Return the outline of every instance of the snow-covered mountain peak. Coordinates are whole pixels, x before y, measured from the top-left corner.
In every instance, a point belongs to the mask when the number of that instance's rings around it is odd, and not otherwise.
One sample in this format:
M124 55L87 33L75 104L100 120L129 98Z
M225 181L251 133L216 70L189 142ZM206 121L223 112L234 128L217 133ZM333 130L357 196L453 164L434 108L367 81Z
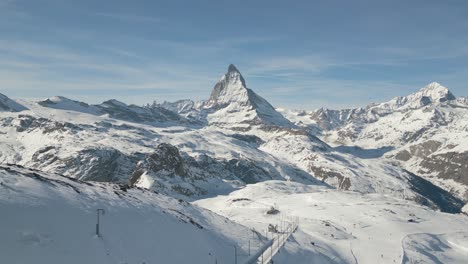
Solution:
M447 101L456 99L454 95L449 91L449 89L436 82L433 82L422 88L417 92L409 95L405 97L400 97L405 104L410 104L413 106L412 108L418 104L422 106L427 105L433 103L439 103Z
M454 95L449 91L449 89L436 82L433 82L420 89L417 93L413 94L416 97L425 97L429 98L432 102L443 102L456 99Z
M237 68L231 63L228 68L228 72L222 76L220 80L216 84L212 92L208 103L211 105L220 105L227 104L233 101L248 101L248 93L246 85L245 80Z
M379 115L386 115L395 111L404 111L412 109L417 109L429 105L442 103L448 101L455 100L456 98L447 88L443 86L436 82L432 82L418 91L407 96L400 96L396 97L389 101L381 104L373 105L366 107Z
M275 110L271 104L246 86L245 80L237 68L232 64L228 66L228 70L215 85L209 99L206 103L204 107L215 111L208 116L209 123L214 124L241 124L248 125L255 124L283 126L292 127L291 123Z

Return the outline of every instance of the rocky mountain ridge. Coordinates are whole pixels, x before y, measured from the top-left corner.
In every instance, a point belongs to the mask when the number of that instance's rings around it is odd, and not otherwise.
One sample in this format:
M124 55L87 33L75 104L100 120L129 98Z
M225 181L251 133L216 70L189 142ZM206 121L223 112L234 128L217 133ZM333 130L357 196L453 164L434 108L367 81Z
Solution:
M377 104L372 104L364 108L337 110L321 109L309 112L305 111L288 111L284 113L294 123L318 134L321 139L330 144L338 146L343 145L376 151L386 149L381 158L398 162L400 166L418 175L422 176L445 189L457 194L461 198L468 199L468 177L468 146L464 140L468 135L468 106L464 97L457 98L445 87L437 83L431 83L417 92L404 97L396 97L388 102Z
M99 105L90 105L61 97L55 97L39 102L19 101L27 110L0 115L0 133L4 135L0 141L0 163L12 163L85 180L129 183L181 198L188 199L225 194L249 184L269 180L286 180L364 193L381 193L415 201L448 212L458 212L463 205L461 201L442 189L419 177L418 173L397 164L395 159L385 160L382 155L390 153L385 149L378 151L363 149L359 152L346 146L336 147L326 143L316 136L310 128L287 120L264 99L246 87L244 78L232 64L214 88L208 101L196 103L188 100L139 107L112 100Z

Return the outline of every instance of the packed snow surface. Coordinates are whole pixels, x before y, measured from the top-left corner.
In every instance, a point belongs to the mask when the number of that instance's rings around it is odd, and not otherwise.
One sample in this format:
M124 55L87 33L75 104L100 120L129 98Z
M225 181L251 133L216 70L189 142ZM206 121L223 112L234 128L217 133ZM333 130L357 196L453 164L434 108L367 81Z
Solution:
M0 165L0 210L1 214L0 237L0 263L36 264L83 264L160 263L216 263L234 263L234 246L237 247L239 262L246 258L250 239L252 252L266 242L261 235L253 233L250 229L209 211L176 199L138 188L128 188L124 186L108 183L82 182L58 175L46 174L15 166ZM100 237L95 235L96 209L105 209L105 214L100 217Z
M468 217L461 214L447 214L434 211L411 202L380 194L363 194L333 190L321 187L281 181L269 181L252 185L228 195L196 201L194 203L218 213L238 222L265 232L265 226L269 224L282 226L282 222L297 220L299 224L298 231L291 236L285 247L274 259L279 263L459 263L465 263L468 258ZM266 214L273 207L281 212L276 215Z

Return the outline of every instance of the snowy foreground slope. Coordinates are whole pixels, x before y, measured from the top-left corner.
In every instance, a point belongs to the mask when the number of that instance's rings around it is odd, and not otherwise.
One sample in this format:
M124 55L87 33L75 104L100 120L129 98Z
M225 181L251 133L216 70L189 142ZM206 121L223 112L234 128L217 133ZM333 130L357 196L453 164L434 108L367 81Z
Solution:
M255 234L249 229L211 212L176 199L142 189L134 188L127 189L123 186L109 183L83 182L56 175L43 173L15 166L0 165L0 263L39 264L107 263L111 264L194 263L234 263L234 246L237 247L240 262L247 255L249 239L253 250L265 242L262 236ZM105 209L105 215L101 217L101 237L95 236L96 211L99 207Z
M218 213L238 222L265 232L265 225L270 224L281 226L281 222L287 222L297 218L299 223L299 228L290 238L278 255L274 257L275 263L455 263L465 263L468 259L468 216L460 214L447 214L434 211L410 201L403 200L379 194L368 194L364 195L353 192L347 192L283 181L269 181L250 185L229 195L199 200L194 203ZM266 214L273 207L281 212L276 215Z

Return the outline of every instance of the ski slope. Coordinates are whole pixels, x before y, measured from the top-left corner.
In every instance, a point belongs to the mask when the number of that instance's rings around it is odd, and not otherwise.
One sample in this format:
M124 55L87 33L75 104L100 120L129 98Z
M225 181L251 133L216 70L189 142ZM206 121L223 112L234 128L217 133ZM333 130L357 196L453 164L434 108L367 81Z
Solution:
M423 207L413 202L379 194L361 194L353 192L338 191L317 186L309 186L298 183L275 181L269 181L252 185L228 195L196 201L195 204L211 210L238 222L259 230L265 230L268 224L276 224L280 225L289 219L298 219L299 225L297 232L293 233L281 252L273 259L279 263L458 263L465 263L468 258L467 244L468 240L468 217L461 214L446 214ZM281 213L277 215L265 214L272 207L278 209Z
M107 183L83 182L57 175L43 173L15 166L0 165L0 210L1 214L0 237L0 263L37 264L81 264L85 263L114 264L133 263L137 264L164 263L234 263L234 247L237 247L239 261L245 260L248 252L249 239L253 252L266 241L261 235L253 233L250 229L209 211L163 195L137 188L127 189L123 186ZM97 208L105 209L105 215L100 217L100 237L95 235L96 213Z

